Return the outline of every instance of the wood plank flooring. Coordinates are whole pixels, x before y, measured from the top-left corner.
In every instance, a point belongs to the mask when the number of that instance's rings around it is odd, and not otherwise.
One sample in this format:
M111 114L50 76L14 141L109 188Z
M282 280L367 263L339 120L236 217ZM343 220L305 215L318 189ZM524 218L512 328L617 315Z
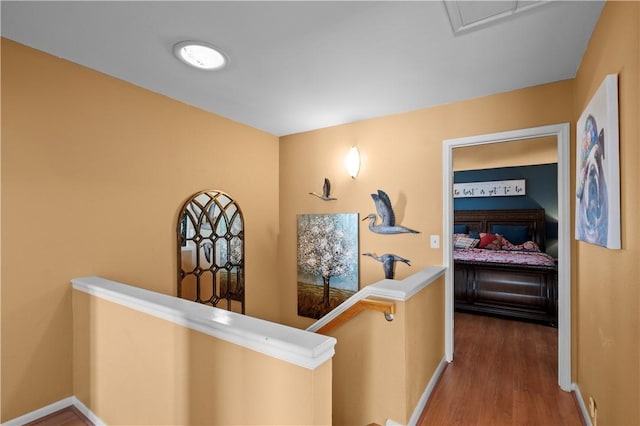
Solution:
M417 426L479 425L535 425L554 426L584 425L574 394L562 391L557 384L557 329L541 325L486 316L455 313L455 346L454 361L446 367L419 421Z
M24 426L94 426L92 422L83 415L78 409L73 406L70 406L41 418L27 424Z
M475 426L528 425L561 426L584 425L573 394L564 392L557 386L557 329L535 324L476 315L455 313L455 349L454 362L446 367L417 426ZM74 407L69 407L28 424L28 426L92 426L91 422Z

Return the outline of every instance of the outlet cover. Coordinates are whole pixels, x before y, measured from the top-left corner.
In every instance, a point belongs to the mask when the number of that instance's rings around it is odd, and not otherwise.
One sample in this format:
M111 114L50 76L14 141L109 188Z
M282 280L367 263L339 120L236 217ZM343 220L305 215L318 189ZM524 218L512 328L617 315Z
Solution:
M440 247L439 239L439 235L431 235L430 238L430 247L436 249Z

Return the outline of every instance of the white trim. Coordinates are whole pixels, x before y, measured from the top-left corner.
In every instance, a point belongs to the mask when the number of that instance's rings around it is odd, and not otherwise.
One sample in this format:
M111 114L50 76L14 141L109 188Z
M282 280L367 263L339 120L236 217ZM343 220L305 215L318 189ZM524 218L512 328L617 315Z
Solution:
M457 147L471 146L512 141L547 136L557 136L558 174L558 237L559 241L558 254L558 384L565 391L571 391L571 293L570 230L571 226L570 205L570 128L568 123L560 124L445 140L443 143L443 262L447 269L445 273L445 357L450 363L453 359L454 351L454 327L453 274L450 267L453 263L451 247L452 243L453 201L452 193L453 181L453 149Z
M459 0L449 0L444 2L452 29L454 36L469 32L492 25L496 25L500 21L510 17L516 14L519 14L531 9L545 4L548 0L537 1L529 3L525 2L514 2L510 8L488 16L481 17L475 21L467 22L463 19ZM506 1L504 4L509 5Z
M74 395L63 399L31 412L3 423L2 426L18 426L26 424L42 418L68 407L73 406L76 408L96 426L102 426L107 424L103 421L92 412L78 399Z
M586 406L578 385L576 383L572 383L571 389L575 394L582 416L586 426L594 426L588 412L588 410Z
M16 418L9 420L6 422L2 423L2 426L19 426L36 420L60 410L75 404L74 403L74 397L69 397L48 405Z
M96 415L78 399L74 395L72 398L74 406L86 417L96 426L106 426L106 423Z
M571 373L571 228L571 220L570 203L571 197L570 182L571 178L570 167L570 131L569 124L565 123L558 131L557 135L558 169L558 243L558 370L558 384L565 391L570 391L572 382Z
M443 357L431 378L417 405L416 406L412 415L407 425L417 425L421 415L423 412L430 397L433 392L437 383L445 368L449 364L445 357Z
M135 287L98 277L85 277L72 280L73 288L127 307L180 325L279 359L311 370L315 369L333 357L335 350L336 338L321 335L220 309Z
M451 230L453 229L453 218L452 214L453 210L453 144L444 141L443 144L443 213L443 237L442 241L443 253L443 263L447 269L445 273L445 359L449 362L453 362L454 344L454 296L453 279L451 267L453 264L453 258Z
M314 332L318 330L359 301L368 297L379 297L399 301L406 301L422 289L433 283L436 279L444 274L445 270L444 266L430 266L402 280L396 280L386 279L365 287L346 300L326 315L314 323L309 326L306 330L310 332Z

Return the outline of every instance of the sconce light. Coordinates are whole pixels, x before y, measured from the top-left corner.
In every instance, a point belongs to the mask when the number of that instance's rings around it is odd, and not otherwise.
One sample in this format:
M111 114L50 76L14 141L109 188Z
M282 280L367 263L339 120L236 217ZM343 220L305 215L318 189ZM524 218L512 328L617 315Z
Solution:
M348 172L351 177L355 179L359 173L360 165L360 154L358 148L354 146L350 150L346 159L346 163Z

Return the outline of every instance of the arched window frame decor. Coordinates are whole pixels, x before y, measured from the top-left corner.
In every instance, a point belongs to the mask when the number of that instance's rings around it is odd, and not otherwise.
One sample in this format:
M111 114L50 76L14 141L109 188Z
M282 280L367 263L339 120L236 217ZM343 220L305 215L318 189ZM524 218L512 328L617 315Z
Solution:
M240 207L232 197L220 190L205 190L192 195L183 205L178 216L177 232L177 269L178 297L245 314L244 248L244 220ZM226 302L221 307L219 302Z

